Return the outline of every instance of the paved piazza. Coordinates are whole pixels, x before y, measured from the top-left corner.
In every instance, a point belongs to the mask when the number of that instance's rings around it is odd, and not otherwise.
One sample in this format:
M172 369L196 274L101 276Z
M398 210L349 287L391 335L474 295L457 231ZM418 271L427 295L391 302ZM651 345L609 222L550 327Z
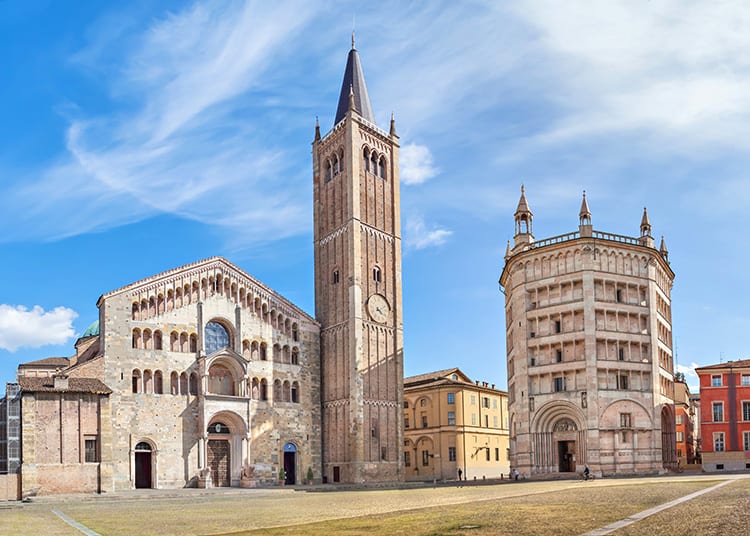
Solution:
M0 508L0 534L90 535L151 534L217 534L371 515L386 514L431 507L445 507L491 500L515 499L550 492L559 492L563 498L570 489L612 488L642 484L663 484L691 482L709 487L724 480L750 479L750 475L681 475L672 477L605 479L588 482L568 480L507 482L495 485L426 487L422 488L309 492L287 488L245 490L236 488L204 490L142 490L97 496L75 495L36 498L30 504L8 503Z

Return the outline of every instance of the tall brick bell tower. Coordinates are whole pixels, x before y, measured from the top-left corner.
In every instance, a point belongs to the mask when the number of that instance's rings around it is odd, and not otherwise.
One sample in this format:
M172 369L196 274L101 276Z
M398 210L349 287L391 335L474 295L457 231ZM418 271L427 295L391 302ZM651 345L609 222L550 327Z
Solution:
M392 117L389 133L376 126L358 53L352 35L352 45L347 61L333 128L322 138L317 122L312 146L313 164L316 317L321 326L323 476L328 482L354 483L396 481L403 480L402 446L403 442L403 340L399 171L398 159L399 141Z

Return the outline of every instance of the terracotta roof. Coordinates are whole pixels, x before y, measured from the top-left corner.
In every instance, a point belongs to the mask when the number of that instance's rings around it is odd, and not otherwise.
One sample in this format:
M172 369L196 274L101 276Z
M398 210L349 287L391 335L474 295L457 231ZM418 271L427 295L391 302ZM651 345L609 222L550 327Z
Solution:
M447 377L453 373L458 373L465 377L458 367L455 368L447 369L430 372L419 375L404 378L404 384L414 384L432 380L438 380L447 379Z
M18 378L18 383L23 392L73 392L78 393L109 394L113 392L104 383L97 379L89 378L68 378L68 389L55 389L54 384L54 378L50 377L34 377L22 376Z
M725 363L721 363L702 367L698 367L695 369L696 371L705 370L720 370L732 368L741 368L750 367L750 359L741 360L729 361Z
M19 364L19 367L33 366L56 367L67 367L69 364L69 358L65 357L48 357L46 358Z

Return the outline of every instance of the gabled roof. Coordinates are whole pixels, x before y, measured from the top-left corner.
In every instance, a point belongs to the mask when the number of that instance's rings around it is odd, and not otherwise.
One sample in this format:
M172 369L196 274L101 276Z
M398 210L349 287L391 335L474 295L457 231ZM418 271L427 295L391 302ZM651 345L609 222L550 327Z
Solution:
M37 360L23 363L19 364L19 368L24 367L33 367L56 368L64 368L68 366L70 362L69 358L63 357L48 357L41 359Z
M248 285L256 286L263 291L311 322L317 324L316 320L290 301L231 262L221 256L216 256L168 270L129 284L104 294L98 299L97 306L104 299L123 293L132 291L142 287L149 287L157 283L161 280L170 278L183 272L204 271L219 268L234 275L239 279L244 279Z
M101 380L90 378L68 378L68 387L65 389L56 389L54 385L54 377L34 377L22 376L18 378L18 384L23 392L63 392L78 393L101 394L109 394L113 392Z
M447 380L451 382L472 383L470 378L463 373L457 366L456 368L446 369L426 373L419 375L408 377L404 379L404 385L416 385L436 381ZM459 379L455 380L451 379L453 374L456 374Z
M750 368L750 359L741 360L729 361L725 363L721 363L702 367L698 367L695 369L696 371L711 370L724 370L744 368Z
M352 36L352 47L348 56L341 88L334 125L338 124L346 115L349 108L350 92L354 102L354 109L366 120L375 125L375 120L366 86L363 72L358 53L354 45L354 36Z

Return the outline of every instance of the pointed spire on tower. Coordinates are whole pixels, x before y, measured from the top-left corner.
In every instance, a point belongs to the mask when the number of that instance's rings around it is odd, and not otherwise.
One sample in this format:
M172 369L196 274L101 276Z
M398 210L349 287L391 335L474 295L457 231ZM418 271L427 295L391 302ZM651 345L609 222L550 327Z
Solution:
M319 123L318 116L316 116L315 127L315 134L314 141L319 141L321 140L321 136Z
M585 220L589 223L584 223L590 225L591 225L591 221L592 215L588 204L586 195L586 191L584 189L583 196L581 206L579 214L579 219L583 225Z
M507 243L505 255L505 256L506 261L511 255L510 239L509 241L508 239Z
M352 46L347 59L334 125L338 123L345 118L350 106L350 93L353 98L353 110L360 114L364 119L374 124L375 120L365 82L365 80L358 52L355 47L354 32L352 34Z
M534 242L532 231L533 214L530 209L525 194L525 188L523 184L521 187L521 194L517 208L514 215L515 221L515 225L514 248L521 244L530 244Z
M393 136L397 136L395 125L395 117L393 111L391 115L390 126L390 135Z
M660 247L659 249L660 253L664 259L664 260L668 262L668 252L664 237L662 234L661 239Z
M643 214L640 226L641 235L642 237L647 236L651 236L651 226L648 215L646 206L643 208Z
M592 226L592 215L587 200L586 192L584 189L583 194L582 201L579 213L579 233L581 237L591 237L593 229Z

